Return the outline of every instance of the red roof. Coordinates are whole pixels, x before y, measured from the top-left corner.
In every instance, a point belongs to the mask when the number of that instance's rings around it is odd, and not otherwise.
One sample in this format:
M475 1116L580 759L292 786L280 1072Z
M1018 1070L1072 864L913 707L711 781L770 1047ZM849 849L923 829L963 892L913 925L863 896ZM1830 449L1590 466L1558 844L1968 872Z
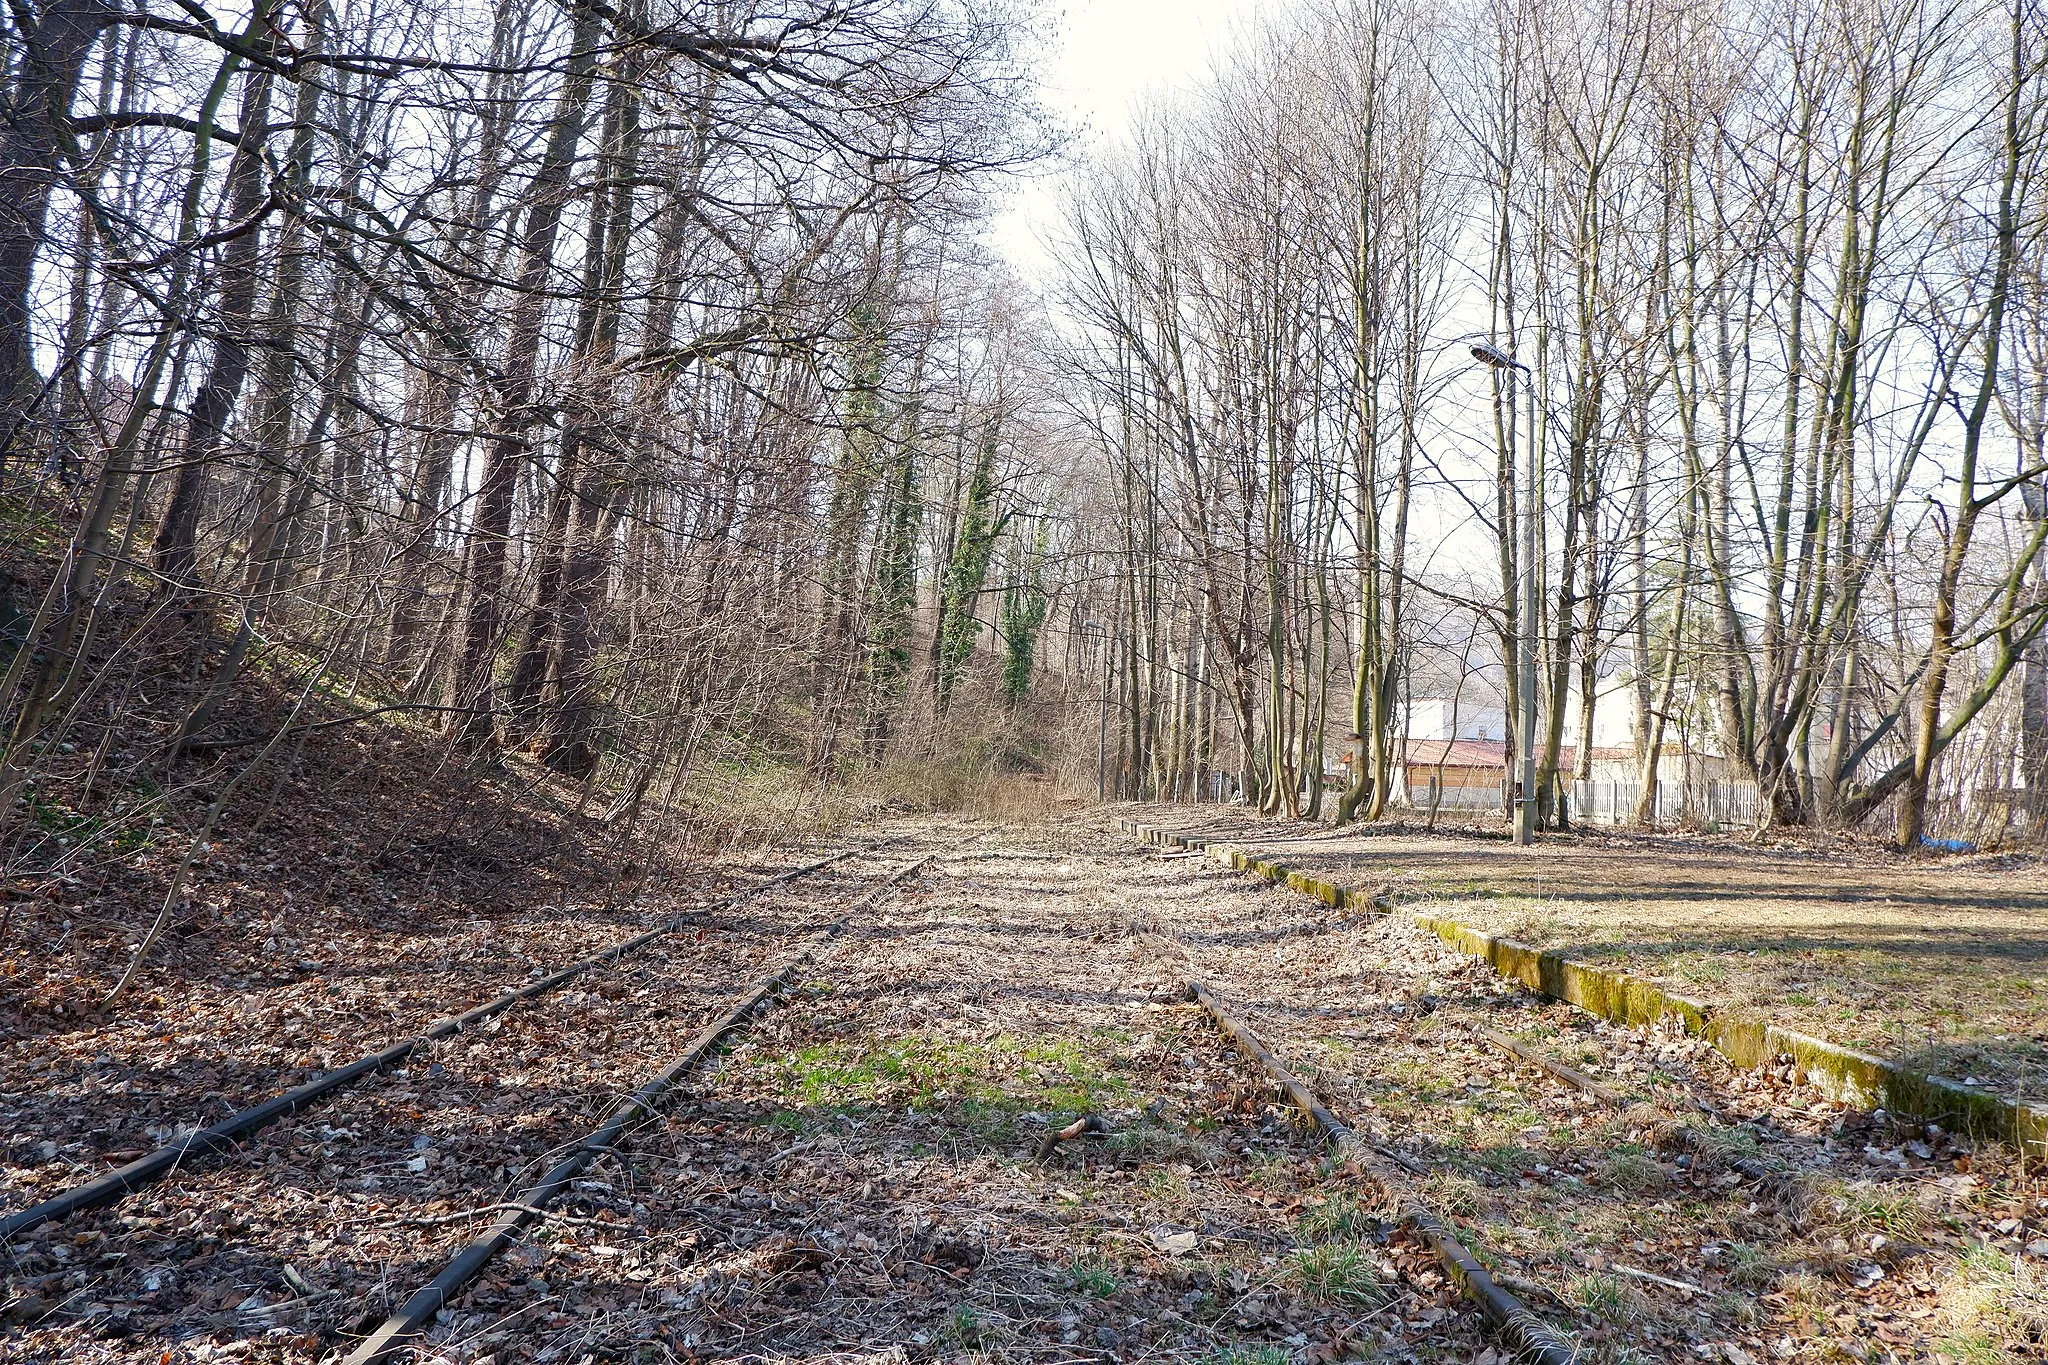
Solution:
M1452 740L1430 739L1408 740L1406 758L1408 764L1418 766L1433 766L1440 764L1457 767L1499 767L1505 762L1506 747L1504 741L1467 739Z

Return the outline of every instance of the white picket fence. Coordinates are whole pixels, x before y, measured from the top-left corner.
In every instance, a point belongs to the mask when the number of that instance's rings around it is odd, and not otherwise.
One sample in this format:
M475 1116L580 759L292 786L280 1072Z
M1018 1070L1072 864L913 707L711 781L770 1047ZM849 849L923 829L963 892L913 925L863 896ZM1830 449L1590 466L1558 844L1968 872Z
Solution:
M1705 779L1691 782L1658 780L1649 822L1659 824L1694 822L1733 826L1753 824L1758 814L1758 790L1754 781ZM1587 780L1574 782L1570 816L1576 821L1594 824L1618 824L1631 822L1642 784L1636 782Z
M1504 789L1500 787L1484 788L1475 786L1445 785L1440 786L1433 781L1419 785L1409 794L1409 803L1419 810L1428 810L1432 805L1443 811L1473 810L1489 810L1498 811L1504 809Z

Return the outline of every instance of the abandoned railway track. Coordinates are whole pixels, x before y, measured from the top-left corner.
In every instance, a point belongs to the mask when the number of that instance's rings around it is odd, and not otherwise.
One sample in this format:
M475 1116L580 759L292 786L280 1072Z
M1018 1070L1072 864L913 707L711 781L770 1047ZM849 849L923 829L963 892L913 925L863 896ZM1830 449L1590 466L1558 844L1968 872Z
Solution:
M815 953L850 927L851 917L921 872L933 861L929 854L890 874L872 891L860 897L834 921L821 927L789 960L743 992L732 1005L698 1032L682 1053L648 1081L608 1110L602 1123L549 1167L539 1180L519 1193L427 1283L412 1294L347 1355L346 1365L376 1365L404 1348L432 1323L443 1307L527 1229L544 1216L548 1208L592 1163L609 1152L633 1130L654 1118L676 1085L778 993L784 990Z
M690 910L666 918L649 928L553 970L538 969L533 979L470 1008L436 1020L418 1032L211 1123L190 1125L183 1135L96 1178L78 1184L0 1218L0 1247L33 1228L85 1210L113 1205L135 1191L206 1158L235 1150L242 1141L359 1083L400 1066L437 1045L474 1030L509 1011L557 991L575 979L625 961L651 944L705 922L717 911L733 908L859 856L903 842L902 835L867 842L767 877Z
M0 1355L127 1365L213 1361L225 1350L291 1365L609 1359L840 1359L897 1348L915 1359L1165 1359L1219 1365L1385 1360L1802 1360L1853 1341L1870 1361L1951 1329L1962 1257L1943 1230L1977 1210L1955 1188L1965 1158L1988 1185L1997 1156L1821 1105L1784 1080L1734 1073L1681 1040L1593 1024L1503 983L1427 937L1073 828L1018 831L946 852L944 833L915 835L886 870L857 860L755 901L743 933L693 927L476 1028L256 1135L212 1164L16 1239Z
M845 920L820 922L819 904L841 904L847 914L886 895L928 867L946 831L934 836L870 840L755 883L528 983L411 1040L336 1073L340 1083L262 1106L233 1135L218 1132L208 1145L181 1139L170 1162L144 1164L117 1187L102 1181L22 1212L7 1243L11 1285L47 1283L52 1276L20 1276L21 1269L106 1240L107 1206L140 1194L151 1208L117 1220L123 1229L181 1222L196 1227L233 1205L251 1166L278 1163L280 1147L334 1156L321 1172L334 1181L375 1189L391 1177L377 1172L422 1173L445 1157L429 1141L404 1141L393 1122L419 1118L423 1098L454 1118L468 1108L466 1143L488 1147L494 1125L507 1119L514 1139L544 1135L493 1166L498 1178L516 1184L519 1170L554 1163L549 1176L521 1191L501 1212L512 1229L532 1221L624 1132L646 1120L661 1092L781 987L818 944L844 930ZM598 1085L552 1091L527 1076L496 1074L499 1085L465 1084L462 1072L510 1049L520 1062L542 1060L543 1050L614 1049L616 1075L661 1052L655 1039L675 1032L675 1021L708 1018L723 980L758 965L791 942L806 946L702 1031L673 1067L631 1093ZM311 1285L285 1260L278 1265L283 1293L269 1302L201 1303L177 1335L202 1332L230 1306L244 1328L344 1308L340 1290ZM906 844L926 846L905 865L856 873L818 895L792 896L784 889L851 860ZM198 1259L254 1251L275 1228L228 1214L197 1241ZM738 925L746 934L714 936L716 911L769 898L781 901ZM390 1221L394 1227L444 1228L479 1221L472 1212ZM18 1321L62 1304L34 1294L14 1297L7 1316ZM172 1261L138 1276L145 1296L180 1278L182 1267ZM606 1113L595 1133L549 1141L594 1108ZM395 1094L349 1084L379 1071L391 1071L400 1085ZM71 1238L52 1225L67 1214L101 1222ZM150 1176L184 1169L189 1187L151 1187ZM307 1143L303 1111L320 1105L315 1141ZM589 973L597 994L560 989ZM406 1333L386 1333L377 1355L388 1355ZM230 1158L210 1168L192 1159L203 1152ZM638 1014L636 1032L618 1027L626 1013ZM522 1092L522 1103L504 1104L504 1089ZM474 1270L442 1283L447 1293Z

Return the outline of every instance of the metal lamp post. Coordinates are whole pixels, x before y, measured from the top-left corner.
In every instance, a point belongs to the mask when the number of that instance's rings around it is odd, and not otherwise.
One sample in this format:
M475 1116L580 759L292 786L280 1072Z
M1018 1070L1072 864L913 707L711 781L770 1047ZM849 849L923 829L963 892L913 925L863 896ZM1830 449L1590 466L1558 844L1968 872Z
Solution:
M1103 643L1103 661L1098 718L1098 802L1106 801L1106 720L1109 685L1110 659L1109 651L1110 633L1102 623L1091 620L1083 623L1083 633L1092 638L1099 638Z
M1522 512L1522 547L1520 580L1522 600L1521 625L1518 641L1518 673L1520 680L1518 739L1520 779L1514 817L1513 840L1518 846L1532 843L1534 829L1535 793L1534 733L1536 722L1535 638L1537 611L1537 580L1536 575L1538 502L1536 492L1541 473L1533 373L1528 366L1493 344L1482 341L1470 345L1471 356L1495 369L1521 370L1527 397L1527 465Z

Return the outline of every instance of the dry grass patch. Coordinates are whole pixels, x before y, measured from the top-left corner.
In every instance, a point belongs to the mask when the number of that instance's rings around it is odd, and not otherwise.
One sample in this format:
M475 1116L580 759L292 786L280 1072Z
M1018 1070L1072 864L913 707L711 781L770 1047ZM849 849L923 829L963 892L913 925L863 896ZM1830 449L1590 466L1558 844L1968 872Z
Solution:
M1823 1184L1810 1194L1807 1206L1812 1231L1834 1231L1853 1239L1877 1233L1892 1239L1915 1239L1926 1235L1935 1223L1934 1214L1912 1186L1879 1184L1867 1181L1836 1181Z
M2039 1361L2048 1346L2048 1274L2037 1263L1981 1245L1964 1253L1943 1296L1953 1331L1942 1343L1944 1350L1970 1365L2006 1365L2010 1362Z

